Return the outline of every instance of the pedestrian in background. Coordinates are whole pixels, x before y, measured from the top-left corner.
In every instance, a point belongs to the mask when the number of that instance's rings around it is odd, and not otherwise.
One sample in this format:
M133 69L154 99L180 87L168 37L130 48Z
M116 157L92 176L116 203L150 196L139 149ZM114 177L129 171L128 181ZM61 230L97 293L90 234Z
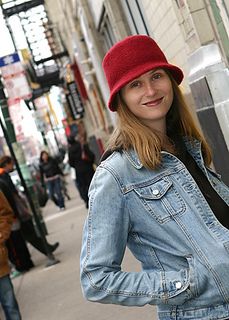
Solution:
M69 163L71 167L75 169L76 185L81 197L84 201L87 209L88 207L88 191L92 178L94 174L94 164L95 156L93 152L91 151L84 135L80 136L79 134L78 141L74 136L70 136L68 139L69 146L68 151Z
M13 220L13 211L3 193L0 190L0 302L2 306L5 316L6 320L20 320L21 318L19 308L14 291L13 285L9 276L10 272L10 268L9 267L7 249L5 243L9 236L11 232L11 227Z
M40 168L41 180L44 185L44 182L47 186L48 191L50 199L58 206L60 211L64 210L65 209L65 205L64 198L61 185L61 176L63 176L63 173L59 166L57 161L52 157L51 157L47 151L42 151L40 154L40 165L39 163Z
M106 55L103 61L103 68L111 91L108 105L111 111L117 111L117 126L108 146L108 150L96 171L89 192L89 215L84 229L81 258L81 281L84 294L87 299L92 301L130 306L157 305L159 320L229 319L229 189L211 168L211 153L208 144L193 120L179 86L183 78L182 70L169 63L164 54L153 39L144 35L135 35L126 38L113 46ZM142 272L123 272L121 267L126 245L141 263Z
M4 194L12 209L14 214L14 217L9 238L6 242L9 258L11 262L17 271L22 272L28 271L35 266L31 258L31 256L24 237L22 233L21 224L21 220L19 211L17 209L15 197L17 194L17 190L12 181L9 173L14 170L14 164L10 156L2 156L0 159L0 188Z
M12 208L15 215L17 217L20 231L25 241L29 242L31 245L43 254L47 256L49 252L53 252L59 247L59 242L52 244L47 243L49 251L47 253L47 249L44 244L42 238L38 236L34 226L31 214L24 195L19 193L19 192L12 181L9 173L14 171L14 162L11 157L6 155L0 158L0 167L4 170L2 176L0 173L0 187L4 193L9 203ZM15 239L15 248L20 256L20 252L26 251L20 248L16 249L19 242L19 240ZM29 258L28 265L33 266ZM30 255L28 252L24 255L26 256ZM10 258L11 256L11 250L10 248ZM24 246L21 245L23 249Z

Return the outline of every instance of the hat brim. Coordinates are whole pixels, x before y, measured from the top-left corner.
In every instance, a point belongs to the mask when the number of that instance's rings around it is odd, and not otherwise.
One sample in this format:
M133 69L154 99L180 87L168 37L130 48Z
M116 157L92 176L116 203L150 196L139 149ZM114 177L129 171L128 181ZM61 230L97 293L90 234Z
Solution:
M144 68L141 66L136 67L134 70L131 70L132 76L131 80L128 74L122 78L122 80L118 82L118 85L114 87L110 93L110 97L108 102L108 106L111 111L115 112L117 108L118 107L113 105L114 99L116 95L126 84L145 73L151 70L161 68L169 71L177 83L179 85L182 81L184 77L182 70L176 66L168 63L164 63L158 64L151 63L149 64L144 66Z

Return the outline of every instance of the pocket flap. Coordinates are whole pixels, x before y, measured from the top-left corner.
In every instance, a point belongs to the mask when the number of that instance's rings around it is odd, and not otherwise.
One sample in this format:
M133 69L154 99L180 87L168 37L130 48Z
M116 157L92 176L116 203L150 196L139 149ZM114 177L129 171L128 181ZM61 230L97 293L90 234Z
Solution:
M167 180L168 179L164 178L148 186L143 186L145 187L135 189L139 196L146 199L152 199L154 200L159 199L164 196L169 189L172 185L172 182Z

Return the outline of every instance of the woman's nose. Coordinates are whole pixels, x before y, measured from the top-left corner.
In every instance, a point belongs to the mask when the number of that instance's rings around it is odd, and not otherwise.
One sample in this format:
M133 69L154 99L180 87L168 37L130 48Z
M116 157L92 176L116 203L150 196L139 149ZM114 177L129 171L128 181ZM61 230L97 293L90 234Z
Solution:
M155 94L155 90L156 91L154 86L152 82L147 82L145 85L145 91L146 95L147 95L151 96Z

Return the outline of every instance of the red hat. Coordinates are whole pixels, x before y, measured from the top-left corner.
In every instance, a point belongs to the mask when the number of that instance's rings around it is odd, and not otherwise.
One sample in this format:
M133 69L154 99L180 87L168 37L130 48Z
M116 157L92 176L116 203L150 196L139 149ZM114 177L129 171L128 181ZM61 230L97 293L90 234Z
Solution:
M163 68L168 69L178 84L179 85L183 79L183 71L173 64L169 64L164 54L156 43L151 37L144 35L134 35L127 37L123 40L117 43L108 51L103 60L102 66L110 89L110 98L108 102L108 106L111 111L116 111L116 108L113 104L113 100L118 91L125 85L146 72L156 68Z

